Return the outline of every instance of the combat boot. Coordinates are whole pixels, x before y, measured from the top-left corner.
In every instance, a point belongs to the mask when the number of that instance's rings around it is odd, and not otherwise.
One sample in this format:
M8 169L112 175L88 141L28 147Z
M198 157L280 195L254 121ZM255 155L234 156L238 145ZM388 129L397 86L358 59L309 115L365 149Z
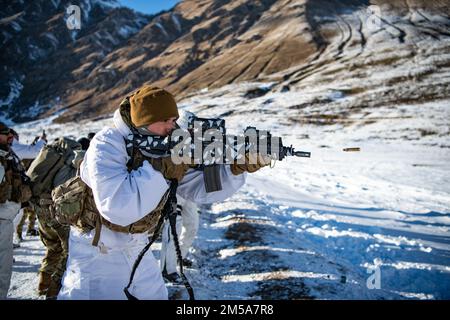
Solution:
M52 278L50 274L44 272L40 272L39 277L38 292L39 296L46 295L50 285L52 281Z
M61 281L52 279L51 283L50 284L46 293L46 300L56 300L59 292L61 288Z
M183 266L187 268L191 268L193 265L193 261L187 258L183 258Z
M31 229L27 231L26 235L29 236L38 236L39 234L37 230L35 229Z
M162 274L165 281L171 283L175 285L178 285L183 283L183 281L180 275L176 272L175 272L168 274L167 272L163 272Z

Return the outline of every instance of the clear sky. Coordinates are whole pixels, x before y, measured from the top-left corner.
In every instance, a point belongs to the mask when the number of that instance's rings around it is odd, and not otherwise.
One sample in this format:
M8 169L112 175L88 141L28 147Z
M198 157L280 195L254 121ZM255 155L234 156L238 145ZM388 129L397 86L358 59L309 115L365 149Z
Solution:
M180 0L119 0L120 3L125 6L144 13L148 14L152 14L160 12L160 11L169 9L176 5Z

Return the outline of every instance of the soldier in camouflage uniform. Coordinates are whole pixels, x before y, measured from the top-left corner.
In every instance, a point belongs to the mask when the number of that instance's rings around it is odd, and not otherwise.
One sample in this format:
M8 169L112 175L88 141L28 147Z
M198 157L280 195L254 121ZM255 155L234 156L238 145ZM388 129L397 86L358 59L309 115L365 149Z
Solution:
M38 291L39 295L45 295L47 299L51 299L56 298L60 287L60 281L65 271L68 254L68 239L70 227L61 225L51 220L48 207L52 204L51 199L42 199L40 205L35 207L38 217L39 232L40 238L46 249L46 253L43 259L39 273L40 277L39 278Z
M28 224L26 234L28 236L35 236L39 235L37 229L36 231L35 226L36 218L37 220L36 214L32 207L27 203L26 204L22 204L23 214L16 228L17 239L18 238L21 242L23 239L22 234L24 224L28 218Z
M35 224L37 217L35 212L30 204L27 202L22 204L22 208L23 212L22 216L19 222L16 227L16 233L18 241L22 241L23 239L22 235L23 227L28 218L28 224L26 234L28 236L38 236L39 234L35 228ZM26 170L28 169L33 159L23 159L22 162Z
M14 138L12 145L12 149L21 160L23 167L27 170L35 157L39 154L40 150L44 147L47 142L46 135L44 131L41 136L37 136L31 144L24 144L19 142L19 134L11 128L11 133L13 134ZM37 236L38 232L35 228L36 214L29 203L28 202L21 204L22 211L22 215L19 214L17 218L20 218L19 222L15 221L16 234L19 241L23 241L22 234L23 227L28 217L28 221L27 234L29 236Z
M81 149L81 145L75 141L71 141L71 146L74 150L65 160L64 164L55 175L51 186L44 192L37 197L33 197L33 207L37 214L38 218L39 232L40 238L46 248L46 253L41 264L38 288L39 295L45 295L47 299L56 299L61 286L61 280L66 268L68 253L68 240L70 227L62 225L52 218L50 208L53 203L51 199L51 190L66 181L75 176L78 168L84 156L85 150L75 150Z
M5 299L7 295L10 283L12 273L13 253L13 220L20 208L20 203L28 201L31 196L31 191L28 185L28 179L18 157L11 148L13 136L10 129L4 124L0 122L0 299Z

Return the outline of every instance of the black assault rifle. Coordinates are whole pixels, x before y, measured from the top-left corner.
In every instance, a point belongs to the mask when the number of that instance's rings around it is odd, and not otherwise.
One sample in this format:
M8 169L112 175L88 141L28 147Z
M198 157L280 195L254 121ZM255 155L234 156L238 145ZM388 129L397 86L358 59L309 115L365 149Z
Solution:
M289 156L306 157L310 158L311 152L297 151L291 146L289 147L283 145L281 137L273 137L270 131L257 130L256 127L247 127L244 131L244 136L227 135L226 131L225 120L220 118L211 119L192 116L188 122L188 131L192 142L188 148L181 149L179 156L183 156L183 151L188 151L189 158L197 163L198 169L203 169L206 192L211 192L220 191L222 188L220 176L220 164L231 164L238 160L245 161L245 154L252 154L261 153L270 156L271 159L280 161ZM201 152L196 151L197 146L201 146ZM184 145L178 144L179 148Z
M245 155L260 153L268 156L273 160L282 160L289 156L304 157L310 158L311 152L297 151L291 146L284 146L281 137L275 137L268 131L258 130L254 127L247 127L244 131L244 135L238 136L226 134L225 120L220 118L202 118L190 116L188 120L187 130L174 130L169 137L152 136L141 139L134 139L133 144L141 149L145 148L144 156L159 157L171 155L174 162L189 164L197 170L203 170L206 192L221 191L220 164L232 164L240 161L245 162Z

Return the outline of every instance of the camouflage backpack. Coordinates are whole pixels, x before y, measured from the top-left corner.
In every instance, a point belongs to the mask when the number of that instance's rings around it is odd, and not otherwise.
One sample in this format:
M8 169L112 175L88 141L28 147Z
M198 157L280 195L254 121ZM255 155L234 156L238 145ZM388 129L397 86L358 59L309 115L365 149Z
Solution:
M51 212L57 222L63 225L68 225L76 227L84 233L88 232L93 229L100 226L100 215L93 200L93 197L89 187L82 181L79 175L77 175L55 188L52 192L52 203Z
M50 194L55 185L54 180L61 168L62 168L73 160L75 150L81 150L81 145L77 142L68 138L63 137L57 139L54 143L44 146L38 155L33 161L28 169L27 174L30 178L33 197L40 198L45 193Z

